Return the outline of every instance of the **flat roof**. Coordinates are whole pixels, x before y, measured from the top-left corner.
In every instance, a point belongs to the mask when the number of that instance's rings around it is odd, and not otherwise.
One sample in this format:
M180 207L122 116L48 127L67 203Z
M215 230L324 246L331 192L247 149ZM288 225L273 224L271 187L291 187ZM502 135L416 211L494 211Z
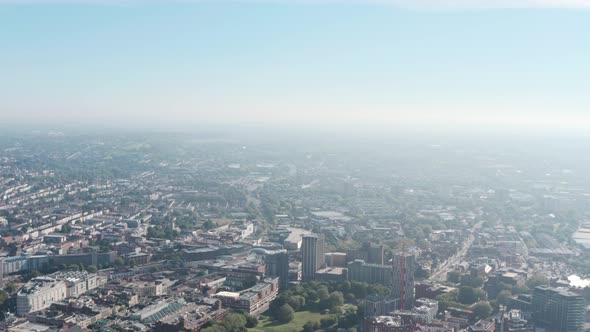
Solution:
M236 298L240 296L240 294L236 292L222 291L221 292L214 294L214 296L227 297L229 297Z
M339 275L342 275L344 270L346 270L346 268L336 267L329 267L327 268L321 269L315 272L318 274Z

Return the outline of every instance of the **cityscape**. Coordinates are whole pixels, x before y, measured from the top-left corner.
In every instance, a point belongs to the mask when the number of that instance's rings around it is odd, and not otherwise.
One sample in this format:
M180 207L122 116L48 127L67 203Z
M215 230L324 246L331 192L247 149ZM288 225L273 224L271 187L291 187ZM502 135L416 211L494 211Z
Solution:
M0 332L590 332L590 0L0 0Z
M2 137L0 166L2 257L2 328L8 331L485 331L581 331L586 328L590 270L586 219L590 197L584 183L585 163L572 163L569 169L565 151L557 164L544 164L534 150L517 157L485 148L485 143L448 142L439 144L391 145L383 142L330 144L315 146L277 138L273 144L253 136L244 141L233 134L212 133L206 140L192 134L98 134L35 131Z

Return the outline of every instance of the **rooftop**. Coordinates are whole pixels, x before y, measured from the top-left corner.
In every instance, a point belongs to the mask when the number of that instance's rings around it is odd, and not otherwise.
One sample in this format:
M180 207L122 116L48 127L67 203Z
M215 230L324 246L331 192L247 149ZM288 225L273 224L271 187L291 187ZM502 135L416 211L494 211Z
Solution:
M378 324L384 325L388 327L396 327L401 326L401 321L400 317L396 316L377 316L372 319L372 322Z
M221 292L214 294L214 296L219 297L223 297L236 298L240 297L240 294L236 292L221 291Z

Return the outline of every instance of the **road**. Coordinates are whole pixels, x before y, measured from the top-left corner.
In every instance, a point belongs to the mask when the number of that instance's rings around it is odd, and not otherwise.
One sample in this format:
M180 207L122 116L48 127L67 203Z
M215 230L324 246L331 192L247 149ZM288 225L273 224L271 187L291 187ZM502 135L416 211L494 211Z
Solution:
M475 235L478 230L483 226L484 221L480 221L473 226L471 230L470 234L468 238L464 243L462 248L455 255L451 257L443 264L431 275L430 280L435 281L445 281L447 273L457 264L461 262L466 256L468 251L472 245L475 239Z

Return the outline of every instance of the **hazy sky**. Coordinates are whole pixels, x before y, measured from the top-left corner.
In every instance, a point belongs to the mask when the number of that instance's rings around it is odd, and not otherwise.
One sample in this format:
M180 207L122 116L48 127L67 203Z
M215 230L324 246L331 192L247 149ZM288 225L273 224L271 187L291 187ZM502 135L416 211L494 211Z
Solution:
M110 124L175 125L252 123L279 126L409 126L433 127L455 125L473 128L483 125L575 128L590 129L590 0L274 0L213 1L15 0L0 0L0 122L27 121Z

